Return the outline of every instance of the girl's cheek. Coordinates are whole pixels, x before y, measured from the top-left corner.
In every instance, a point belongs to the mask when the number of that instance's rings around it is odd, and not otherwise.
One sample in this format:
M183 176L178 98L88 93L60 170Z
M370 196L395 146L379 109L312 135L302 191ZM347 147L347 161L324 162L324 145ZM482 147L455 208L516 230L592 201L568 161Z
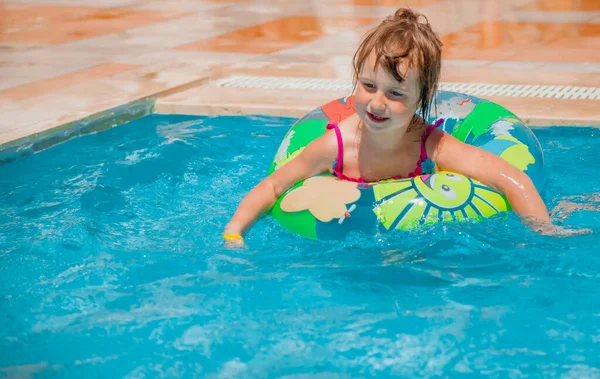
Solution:
M358 92L355 97L355 107L357 110L362 109L365 107L365 100Z

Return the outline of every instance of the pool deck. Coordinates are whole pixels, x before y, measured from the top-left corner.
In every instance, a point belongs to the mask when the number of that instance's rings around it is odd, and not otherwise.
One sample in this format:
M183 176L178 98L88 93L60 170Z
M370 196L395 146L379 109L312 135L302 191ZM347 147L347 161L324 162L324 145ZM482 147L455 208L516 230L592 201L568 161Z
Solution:
M129 112L131 119L150 112L197 114L263 114L298 117L320 104L349 93L348 88L326 88L335 80L351 83L351 59L362 34L400 6L409 6L425 14L444 43L442 84L454 83L461 88L472 82L494 89L479 95L504 105L533 126L558 125L581 125L600 126L600 95L600 71L600 0L375 0L171 0L167 1L117 0L90 1L76 0L4 0L0 5L0 150L16 149L44 137L52 137L43 147L66 138L65 130L78 128L81 134L116 124L114 117ZM288 89L293 78L316 79L298 89ZM86 128L80 126L101 119L107 125ZM511 93L498 85L513 85L524 90ZM574 91L592 94L588 96L563 95ZM270 88L260 88L267 81L275 84ZM223 79L229 79L230 86L223 85Z

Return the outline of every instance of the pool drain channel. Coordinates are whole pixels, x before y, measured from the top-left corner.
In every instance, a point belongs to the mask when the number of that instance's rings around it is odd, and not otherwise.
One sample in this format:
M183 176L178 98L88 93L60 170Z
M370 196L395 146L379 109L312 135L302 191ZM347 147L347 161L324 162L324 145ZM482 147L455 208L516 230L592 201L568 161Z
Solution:
M575 99L600 100L600 88L595 87L545 85L505 84L476 83L442 82L440 86L441 90L463 93L476 96L496 96L538 98ZM352 91L351 82L347 80L315 78L294 77L258 76L233 75L214 82L217 86L222 87L256 89L276 89L322 91Z

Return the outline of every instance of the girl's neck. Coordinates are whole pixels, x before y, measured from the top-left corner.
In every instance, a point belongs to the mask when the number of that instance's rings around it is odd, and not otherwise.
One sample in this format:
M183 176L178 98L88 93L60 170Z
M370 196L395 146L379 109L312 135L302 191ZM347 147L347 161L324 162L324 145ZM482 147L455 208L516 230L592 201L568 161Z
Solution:
M412 121L406 128L391 129L387 131L372 132L367 129L361 120L358 127L359 137L359 141L362 146L366 146L369 149L376 149L385 152L393 152L404 149L408 146L415 142L412 130L416 127Z

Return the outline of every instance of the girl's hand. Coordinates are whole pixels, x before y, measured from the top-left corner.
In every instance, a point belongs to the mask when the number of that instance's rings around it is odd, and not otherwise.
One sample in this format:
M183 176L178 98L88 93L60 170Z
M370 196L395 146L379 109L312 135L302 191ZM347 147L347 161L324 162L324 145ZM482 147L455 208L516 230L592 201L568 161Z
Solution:
M243 238L240 234L234 233L230 233L224 232L223 235L224 244L226 248L240 248L245 247L245 243Z
M533 218L525 218L524 223L533 229L533 230L541 235L557 237L567 237L579 235L584 235L594 233L591 229L586 228L574 229L568 229L561 226L553 224L549 222L544 222L537 220Z

